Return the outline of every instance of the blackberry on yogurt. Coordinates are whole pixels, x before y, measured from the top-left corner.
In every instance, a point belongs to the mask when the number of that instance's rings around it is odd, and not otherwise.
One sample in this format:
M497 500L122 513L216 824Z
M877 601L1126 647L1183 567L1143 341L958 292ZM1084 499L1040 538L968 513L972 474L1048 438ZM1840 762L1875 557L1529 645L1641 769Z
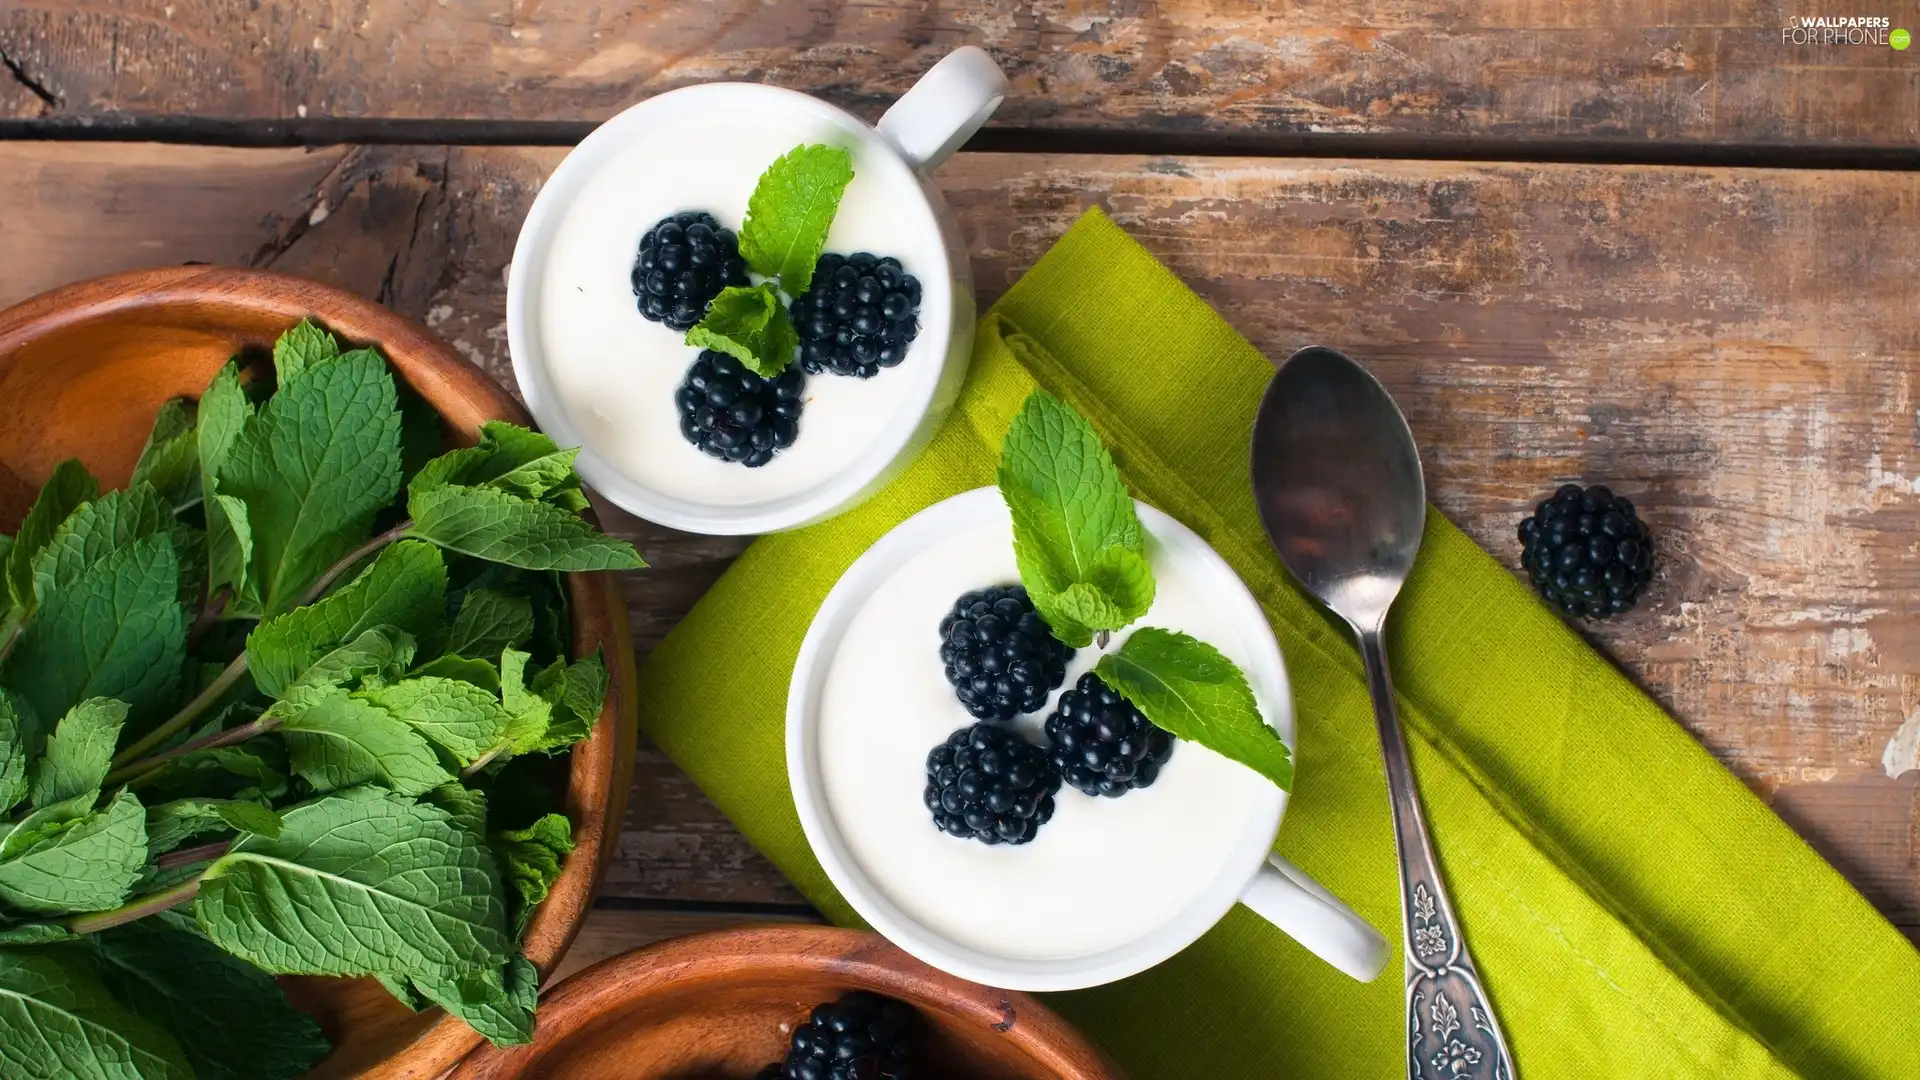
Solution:
M963 594L939 624L940 654L946 676L961 702L976 719L1002 721L1043 708L1051 691L1063 682L1067 664L1075 651L1057 639L1037 611L1023 585L982 588Z
M770 380L747 369L736 357L713 350L703 350L688 370L676 397L682 435L707 455L751 467L765 466L778 452L792 445L797 437L806 377L792 366Z
M684 332L699 322L714 298L726 287L748 285L745 263L738 250L737 235L721 226L709 212L686 211L663 218L643 236L630 279L640 312L646 318Z
M1074 687L1065 692L1044 725L1050 744L1050 758L1066 783L1088 795L1117 797L1152 784L1174 751L1173 735L1151 722L1139 709L1090 671L1082 675Z
M938 828L950 835L994 845L1019 845L1031 842L1053 814L1061 777L1043 750L1009 728L985 721L957 730L927 755L924 800Z
M790 313L801 342L799 354L801 366L810 374L829 373L870 379L884 368L896 367L904 358L919 329L917 318L922 294L919 280L904 271L898 259L861 252L848 255L824 253L817 262L809 290L794 301Z

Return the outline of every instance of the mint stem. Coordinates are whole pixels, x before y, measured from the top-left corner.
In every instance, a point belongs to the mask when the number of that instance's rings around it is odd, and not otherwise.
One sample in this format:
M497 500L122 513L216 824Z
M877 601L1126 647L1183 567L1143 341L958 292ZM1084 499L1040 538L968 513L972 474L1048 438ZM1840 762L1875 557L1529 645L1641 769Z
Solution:
M196 896L201 884L201 876L196 876L188 881L165 890L139 897L118 908L108 911L82 915L67 921L67 929L74 934L98 933L189 902Z
M236 744L279 727L280 718L263 716L246 724L210 734L201 738L126 765L109 774L102 786L107 786L130 781L137 783L145 779L148 773L167 762L200 750Z
M461 771L460 778L464 780L471 778L508 748L503 744L493 748L477 759L470 765Z
M412 519L406 519L393 528L374 537L349 553L326 571L305 594L300 606L311 604L318 600L339 577L361 561L391 543L402 538L413 525Z
M4 662L9 656L18 642L24 634L26 627L26 618L20 617L8 630L3 644L0 644L0 663Z
M117 769L121 769L184 729L216 702L247 672L247 656L243 651L196 697L160 726L116 755L111 764Z
M157 869L166 870L199 862L211 861L225 855L232 844L233 840L223 840L165 853L155 859Z
M224 586L209 599L188 630L186 638L188 645L193 644L209 629L222 618L225 610L233 595L231 588Z

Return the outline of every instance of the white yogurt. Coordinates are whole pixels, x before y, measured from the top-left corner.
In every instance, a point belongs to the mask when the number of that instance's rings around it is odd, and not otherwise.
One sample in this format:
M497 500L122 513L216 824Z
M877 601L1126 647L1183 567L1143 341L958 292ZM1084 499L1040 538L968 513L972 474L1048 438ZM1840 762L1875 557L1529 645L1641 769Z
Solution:
M553 404L565 413L564 428L621 476L670 499L703 506L746 507L807 490L843 473L868 451L920 382L912 369L941 363L950 320L936 304L923 305L920 333L900 365L867 380L826 374L810 376L796 443L754 470L704 455L681 436L674 394L699 351L682 343L684 335L641 317L629 282L640 239L661 218L682 210L708 210L728 229L740 229L750 194L764 168L798 144L825 143L850 150L854 172L828 237L827 251L890 254L926 285L930 274L946 275L942 240L912 179L869 134L822 111L769 106L763 97L739 106L673 113L630 134L625 145L590 174L563 208L533 283L538 345L546 366Z
M934 746L973 720L954 697L938 655L938 625L957 597L970 589L1018 581L1009 522L1001 517L945 538L903 562L852 617L827 666L818 706L818 755L825 806L853 862L901 912L958 945L1011 960L1058 960L1084 957L1133 943L1187 911L1237 858L1251 820L1276 821L1281 798L1267 780L1198 744L1182 741L1154 784L1116 799L1093 798L1063 785L1054 816L1027 846L992 846L939 833L923 803L925 757ZM1158 584L1155 603L1139 624L1184 631L1210 643L1249 672L1256 653L1204 593L1199 577L1150 538L1148 551ZM1092 647L1078 651L1062 688L1070 687L1101 655ZM1022 718L1020 725L1038 742L1046 711ZM1120 631L1109 646L1117 649L1129 631Z

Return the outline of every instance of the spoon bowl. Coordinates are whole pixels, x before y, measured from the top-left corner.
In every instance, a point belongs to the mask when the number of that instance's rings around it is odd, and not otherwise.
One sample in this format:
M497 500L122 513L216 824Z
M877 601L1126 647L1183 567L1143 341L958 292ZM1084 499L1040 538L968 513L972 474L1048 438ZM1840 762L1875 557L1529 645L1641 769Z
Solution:
M1411 570L1420 547L1425 514L1425 488L1418 452L1408 423L1383 386L1361 366L1335 350L1317 346L1299 350L1285 362L1270 383L1257 414L1253 440L1252 479L1261 518L1282 561L1304 586L1359 630L1378 628Z

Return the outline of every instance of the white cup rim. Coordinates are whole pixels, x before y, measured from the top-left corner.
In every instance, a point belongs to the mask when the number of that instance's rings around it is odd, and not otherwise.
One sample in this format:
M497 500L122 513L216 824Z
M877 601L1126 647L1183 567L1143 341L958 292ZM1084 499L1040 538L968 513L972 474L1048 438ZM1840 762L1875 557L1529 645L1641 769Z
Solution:
M804 834L828 878L862 919L903 950L934 967L976 982L1021 991L1059 991L1101 985L1144 971L1184 949L1224 917L1264 865L1289 799L1286 793L1272 788L1272 814L1252 814L1214 879L1179 915L1124 945L1088 956L1059 960L1001 958L955 942L905 912L874 885L848 849L824 803L816 750L817 700L835 649L861 605L907 560L932 543L1007 512L996 488L986 487L956 495L923 510L891 529L849 567L822 603L801 646L790 685L786 714L786 747L789 783ZM1142 524L1153 541L1182 558L1205 579L1210 594L1253 653L1247 675L1269 723L1296 752L1293 701L1281 649L1258 602L1226 561L1187 526L1145 503L1136 503Z
M950 344L955 334L953 254L945 242L941 216L919 176L874 128L844 110L801 92L761 84L724 82L684 87L637 102L597 127L568 154L543 185L519 231L508 274L507 335L512 366L521 395L542 429L561 445L580 448L575 468L594 490L630 513L670 528L708 535L749 535L795 528L831 516L870 490L906 455L917 450L922 423L937 405ZM917 229L943 241L933 245L939 265L917 268L922 287L921 332L913 345L925 362L903 365L887 374L908 381L895 411L869 449L850 466L805 489L756 502L734 505L703 504L664 494L622 473L585 440L549 384L546 358L535 326L539 276L555 233L573 197L600 168L627 148L635 133L693 110L710 110L725 102L729 108L766 106L798 110L829 121L861 141L863 167L883 170L886 190L900 192L904 211Z

